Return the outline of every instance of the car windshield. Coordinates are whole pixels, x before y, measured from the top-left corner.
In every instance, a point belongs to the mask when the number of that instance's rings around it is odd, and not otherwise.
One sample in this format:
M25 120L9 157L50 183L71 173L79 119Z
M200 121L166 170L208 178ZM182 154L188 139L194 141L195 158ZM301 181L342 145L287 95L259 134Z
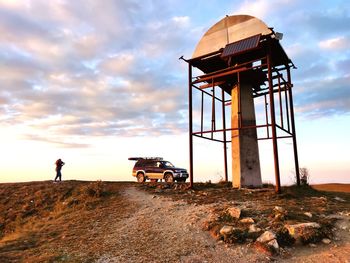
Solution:
M174 166L171 162L165 161L164 163L163 161L163 166L166 167L174 167Z

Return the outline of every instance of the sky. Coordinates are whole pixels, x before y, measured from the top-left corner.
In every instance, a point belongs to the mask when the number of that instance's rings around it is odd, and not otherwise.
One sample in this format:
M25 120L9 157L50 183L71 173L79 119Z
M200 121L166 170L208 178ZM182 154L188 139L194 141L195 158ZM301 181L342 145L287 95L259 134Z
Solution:
M188 168L188 103L187 64L177 58L181 56L191 58L196 45L207 30L227 15L248 14L259 18L276 31L284 33L281 44L298 69L292 71L296 127L300 166L308 168L312 183L338 182L350 184L350 86L350 2L346 0L321 1L283 0L220 1L168 0L106 0L102 1L84 0L67 1L61 0L0 0L0 141L1 147L0 182L13 182L51 180L55 177L54 162L60 157L66 164L62 171L65 180L104 180L115 181L136 180L131 176L132 162L126 159L132 156L162 156L179 167ZM194 144L194 181L217 181L223 178L223 145L196 138ZM294 165L291 144L288 140L280 146L282 184L292 183ZM263 181L274 183L274 176L271 145L259 142L260 157Z

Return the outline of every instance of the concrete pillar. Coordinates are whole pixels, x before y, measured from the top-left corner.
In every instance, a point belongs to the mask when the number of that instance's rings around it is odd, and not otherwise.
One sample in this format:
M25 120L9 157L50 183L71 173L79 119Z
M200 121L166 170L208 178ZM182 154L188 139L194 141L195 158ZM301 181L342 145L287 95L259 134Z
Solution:
M262 185L259 156L256 127L251 129L232 130L232 183L234 188L249 187L261 187ZM244 84L240 84L240 92L237 85L233 87L231 94L232 99L231 120L232 128L239 128L239 92L241 97L241 114L242 112L241 127L257 125L256 124L254 103L252 95L252 88L250 84Z

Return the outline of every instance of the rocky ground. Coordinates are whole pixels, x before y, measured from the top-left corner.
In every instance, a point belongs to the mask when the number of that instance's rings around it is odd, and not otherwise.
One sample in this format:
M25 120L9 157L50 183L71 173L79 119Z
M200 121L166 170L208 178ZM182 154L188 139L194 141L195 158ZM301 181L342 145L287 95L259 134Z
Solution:
M95 182L95 183L70 181L57 184L50 182L15 184L0 184L0 237L0 254L1 262L272 262L350 262L350 198L349 194L320 192L310 189L285 188L282 195L276 195L271 189L253 190L235 190L224 184L197 184L194 189L188 189L187 184L147 184Z

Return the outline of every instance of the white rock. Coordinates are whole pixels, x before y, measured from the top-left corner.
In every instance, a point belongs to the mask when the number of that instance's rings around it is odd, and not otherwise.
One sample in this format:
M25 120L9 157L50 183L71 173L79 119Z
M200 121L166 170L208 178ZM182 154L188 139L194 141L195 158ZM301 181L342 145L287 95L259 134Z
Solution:
M281 213L285 213L285 209L284 208L279 206L275 206L274 209L275 211Z
M227 225L223 226L220 230L220 234L224 236L228 235L232 233L234 228L233 226L228 226Z
M308 212L306 212L303 214L310 218L312 218L313 214L312 216L312 213Z
M257 237L257 241L261 243L266 243L274 239L276 239L276 235L273 232L269 231L265 231L258 239Z
M230 215L230 216L234 218L239 219L241 214L241 209L236 207L230 207L232 208L228 208L227 211Z
M318 246L316 244L312 243L310 243L309 246L313 248L316 248Z
M334 197L335 200L342 202L346 202L346 200L342 198L338 197Z
M249 217L250 218L244 218L239 221L242 223L255 223L254 219Z
M330 244L331 242L331 240L327 238L323 238L322 241L324 244Z
M272 247L276 250L280 249L279 248L279 245L276 239L274 239L270 241L266 244L271 247Z
M254 224L253 224L249 226L249 230L247 231L250 233L254 233L262 231L260 230L262 229L258 227Z

